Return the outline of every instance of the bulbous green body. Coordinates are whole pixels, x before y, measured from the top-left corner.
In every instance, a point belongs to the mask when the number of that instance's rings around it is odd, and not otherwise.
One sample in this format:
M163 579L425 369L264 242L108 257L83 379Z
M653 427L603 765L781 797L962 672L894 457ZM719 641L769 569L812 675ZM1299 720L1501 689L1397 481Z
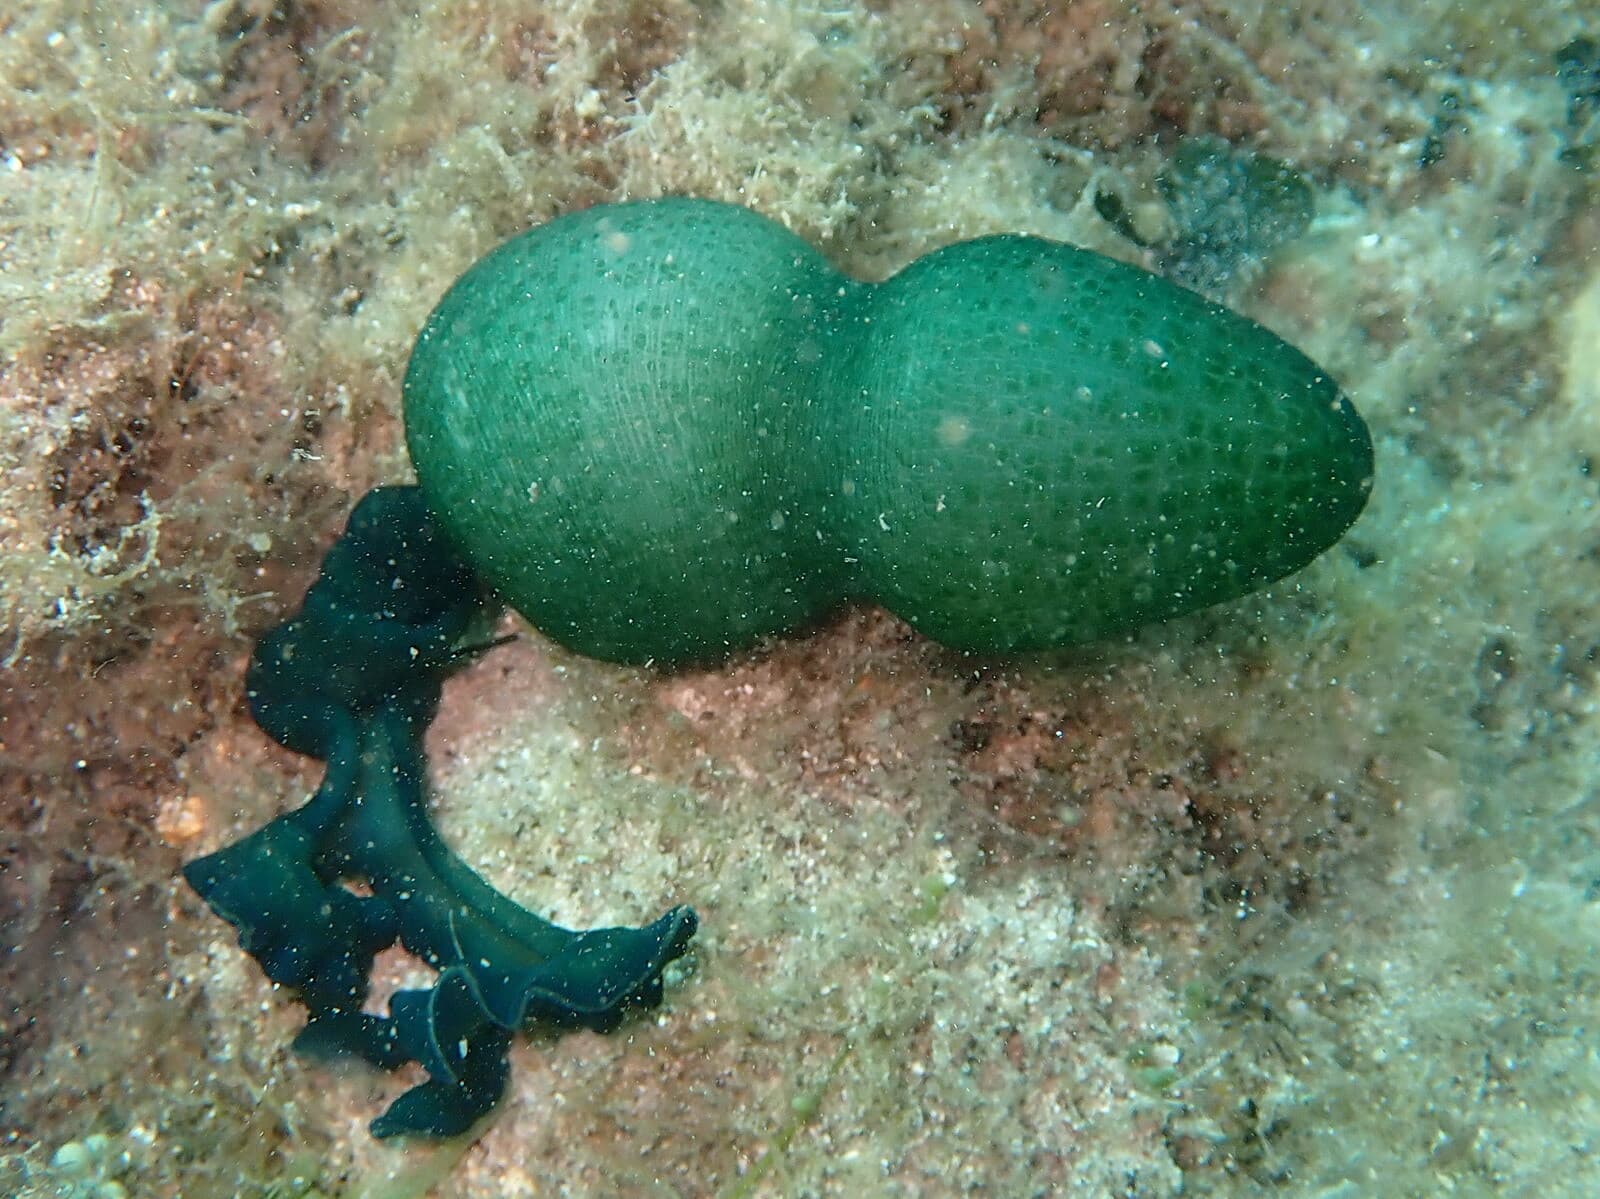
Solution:
M840 276L805 242L749 210L702 200L673 199L590 208L511 239L470 268L441 301L418 339L404 384L408 443L428 503L482 576L544 633L582 653L615 661L669 663L714 658L810 620L848 599L878 601L946 645L989 653L1039 649L1087 640L1238 596L1301 567L1337 539L1361 511L1372 480L1371 439L1353 407L1314 363L1262 327L1149 274L1087 251L1024 236L991 237L943 248L877 286Z

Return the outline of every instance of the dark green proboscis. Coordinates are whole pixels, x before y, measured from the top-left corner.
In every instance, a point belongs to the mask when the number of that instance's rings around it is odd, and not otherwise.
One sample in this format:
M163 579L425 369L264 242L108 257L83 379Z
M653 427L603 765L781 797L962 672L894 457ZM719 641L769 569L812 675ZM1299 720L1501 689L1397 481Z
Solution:
M408 444L428 503L480 575L545 634L590 657L667 664L716 658L819 617L849 599L881 603L936 640L960 649L1006 654L1091 640L1240 596L1300 568L1338 539L1363 508L1372 481L1372 443L1356 410L1320 367L1268 330L1161 278L1095 254L1033 237L1002 236L949 245L878 285L849 280L783 227L742 208L686 198L599 207L560 218L509 241L475 264L440 302L417 341L404 385Z
M295 989L310 1013L295 1048L318 1055L352 1055L387 1069L416 1060L429 1074L372 1123L374 1135L455 1135L490 1109L505 1088L510 1037L533 1022L609 1031L629 1009L659 1004L664 966L685 952L697 922L690 908L676 907L646 927L569 931L537 917L495 891L447 848L427 818L421 741L446 675L474 651L464 643L485 624L484 589L439 531L414 487L373 490L353 511L345 535L331 548L299 614L260 641L246 679L252 715L266 732L287 747L328 762L323 784L309 802L237 843L185 866L184 877L215 911L238 929L240 942L273 981ZM397 942L439 972L432 988L396 992L385 1016L364 1012L372 956Z

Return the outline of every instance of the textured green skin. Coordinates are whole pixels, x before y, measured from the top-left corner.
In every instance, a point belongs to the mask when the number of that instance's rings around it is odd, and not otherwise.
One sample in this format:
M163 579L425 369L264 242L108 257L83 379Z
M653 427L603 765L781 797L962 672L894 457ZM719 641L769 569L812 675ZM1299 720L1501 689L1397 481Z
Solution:
M481 575L540 630L583 654L616 661L669 663L714 658L815 618L848 598L880 602L943 644L986 653L1041 649L1087 640L1233 598L1299 569L1338 538L1362 510L1372 479L1371 439L1353 407L1315 363L1260 326L1145 272L1067 245L1013 235L960 243L928 255L882 285L849 281L784 228L742 208L685 198L599 207L558 219L509 241L475 264L443 298L416 343L405 382L406 427L413 460L429 503Z

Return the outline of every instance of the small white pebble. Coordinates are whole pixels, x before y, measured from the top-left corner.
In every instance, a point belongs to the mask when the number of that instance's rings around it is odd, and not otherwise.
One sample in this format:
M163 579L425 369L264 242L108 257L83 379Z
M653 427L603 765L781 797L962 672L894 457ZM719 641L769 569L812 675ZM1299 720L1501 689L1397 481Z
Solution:
M87 1174L94 1156L86 1145L77 1141L70 1141L57 1148L51 1159L52 1168L68 1176L82 1176Z

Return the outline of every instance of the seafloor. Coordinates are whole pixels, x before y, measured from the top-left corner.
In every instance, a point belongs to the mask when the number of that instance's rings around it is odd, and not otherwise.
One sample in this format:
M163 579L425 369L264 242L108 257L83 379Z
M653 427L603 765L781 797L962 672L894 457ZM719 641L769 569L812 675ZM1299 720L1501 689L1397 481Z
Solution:
M1600 53L1588 3L1184 0L723 0L219 0L161 5L37 0L0 13L0 1018L0 1194L42 1196L1378 1196L1600 1195L1599 941ZM1339 548L1271 591L1116 643L1006 664L962 658L867 610L713 669L671 674L593 664L528 633L454 680L430 740L440 821L461 852L521 901L569 924L635 922L692 901L704 923L660 1010L612 1035L530 1035L514 1048L511 1094L476 1137L438 1147L373 1142L364 1124L411 1079L304 1063L286 1051L299 1017L174 871L303 799L319 768L268 743L243 713L241 671L254 637L293 608L355 496L406 474L397 392L410 338L451 278L498 239L576 206L666 192L741 201L783 221L857 275L878 278L944 241L1009 229L1080 242L1195 284L1300 344L1344 382L1375 431L1378 485L1368 512ZM1303 180L1304 212L1260 179ZM1213 172L1175 168L1198 145Z

